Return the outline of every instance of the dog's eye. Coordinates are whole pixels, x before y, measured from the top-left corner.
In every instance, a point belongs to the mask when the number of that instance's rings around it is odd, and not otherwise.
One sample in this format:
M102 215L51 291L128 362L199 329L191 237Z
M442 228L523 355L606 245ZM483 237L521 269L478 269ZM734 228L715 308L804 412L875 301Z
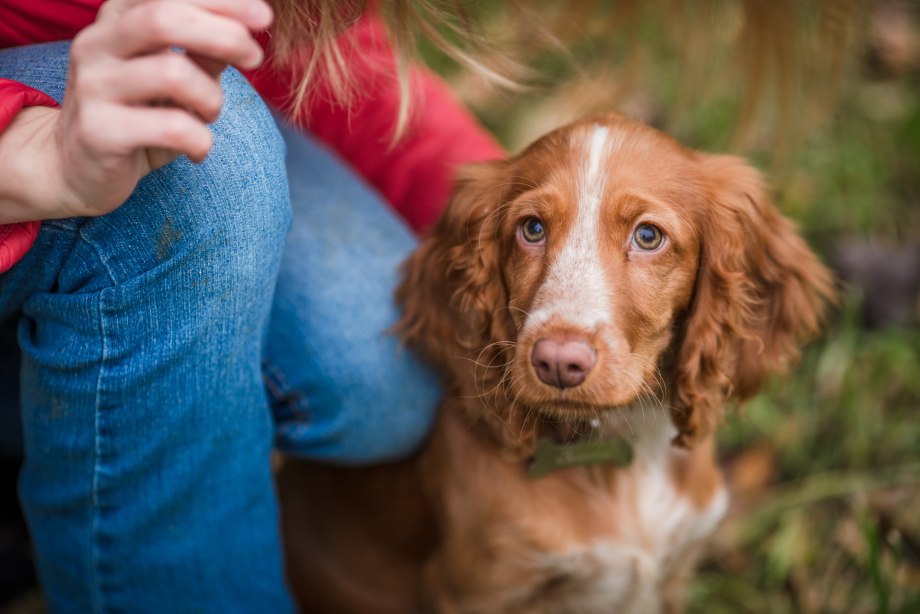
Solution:
M522 238L528 243L539 243L544 240L546 234L545 229L541 221L534 217L529 217L522 222L520 229Z
M658 228L649 224L640 224L635 230L633 236L633 242L640 250L651 251L656 249L662 244L664 236Z

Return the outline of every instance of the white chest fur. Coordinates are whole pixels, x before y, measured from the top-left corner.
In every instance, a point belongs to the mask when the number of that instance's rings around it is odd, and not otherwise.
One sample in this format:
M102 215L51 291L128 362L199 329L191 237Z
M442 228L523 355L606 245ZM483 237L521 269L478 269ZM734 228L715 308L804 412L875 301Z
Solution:
M548 554L538 565L544 572L553 571L570 579L571 590L560 591L554 603L544 603L540 610L550 612L607 613L611 612L644 613L662 611L672 584L678 583L692 570L700 545L713 531L725 513L728 502L727 492L720 486L702 506L697 505L675 479L673 468L687 452L673 447L670 443L675 431L666 413L662 409L644 409L618 413L606 428L617 432L633 441L635 458L632 464L619 472L614 493L609 500L610 512L616 519L614 534L606 535L562 553Z

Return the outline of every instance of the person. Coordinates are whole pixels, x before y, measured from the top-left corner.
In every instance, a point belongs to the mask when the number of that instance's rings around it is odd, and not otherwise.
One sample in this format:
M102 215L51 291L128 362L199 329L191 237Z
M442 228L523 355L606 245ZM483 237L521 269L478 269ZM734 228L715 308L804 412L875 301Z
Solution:
M0 318L4 331L16 328L15 341L0 349L6 369L0 390L5 452L21 444L20 498L33 536L39 579L50 612L159 611L288 611L293 608L284 584L276 502L272 491L270 448L330 463L371 463L399 458L418 448L431 425L439 393L434 377L385 332L397 316L391 298L400 262L414 246L413 233L432 223L447 199L455 166L501 155L501 149L432 74L416 67L401 84L386 29L364 2L348 24L349 52L342 55L355 95L339 99L335 72L310 70L316 95L290 105L304 83L311 41L280 54L272 42L296 41L291 24L272 26L273 11L259 0L0 0ZM337 3L282 1L273 4L281 17L326 10ZM400 139L392 138L406 101L399 94L408 78L415 108Z

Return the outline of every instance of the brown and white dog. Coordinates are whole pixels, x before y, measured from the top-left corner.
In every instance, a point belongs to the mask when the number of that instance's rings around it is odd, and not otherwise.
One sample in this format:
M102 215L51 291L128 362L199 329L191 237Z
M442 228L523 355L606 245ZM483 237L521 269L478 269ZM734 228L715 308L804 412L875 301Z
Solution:
M831 276L767 197L760 175L740 159L692 151L648 127L615 114L569 125L542 138L516 157L468 169L438 225L407 263L398 298L406 312L398 328L406 342L441 370L447 390L440 420L429 446L417 457L400 464L366 469L343 469L288 462L279 475L289 580L305 610L330 612L650 612L679 610L696 555L726 510L727 494L715 459L713 433L728 401L750 397L768 374L783 371L798 355L799 343L817 332L825 304L833 295ZM602 461L608 441L623 441L632 452L615 463L574 464L580 456ZM557 468L544 477L529 477L535 463Z

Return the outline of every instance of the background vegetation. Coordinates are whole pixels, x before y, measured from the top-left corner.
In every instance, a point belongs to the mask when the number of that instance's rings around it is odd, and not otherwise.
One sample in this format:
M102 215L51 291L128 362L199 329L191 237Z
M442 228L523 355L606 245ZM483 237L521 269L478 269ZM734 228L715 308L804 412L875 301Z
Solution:
M882 1L862 6L837 97L823 98L828 82L794 81L793 103L784 116L776 89L763 89L761 111L738 135L736 121L743 112L745 82L729 46L710 45L688 50L676 48L667 18L634 22L632 29L606 38L569 36L571 56L552 48L527 59L549 86L516 94L502 94L430 57L453 80L456 90L512 152L542 133L586 113L615 108L669 131L690 146L715 151L733 150L748 156L772 179L780 209L798 221L806 237L842 277L843 301L822 338L810 346L796 372L729 416L720 434L720 447L734 497L730 513L691 590L691 612L920 612L920 217L920 13L917 2ZM507 25L496 16L490 24L498 31ZM539 37L539 30L525 30L525 36ZM725 34L714 27L712 38Z

